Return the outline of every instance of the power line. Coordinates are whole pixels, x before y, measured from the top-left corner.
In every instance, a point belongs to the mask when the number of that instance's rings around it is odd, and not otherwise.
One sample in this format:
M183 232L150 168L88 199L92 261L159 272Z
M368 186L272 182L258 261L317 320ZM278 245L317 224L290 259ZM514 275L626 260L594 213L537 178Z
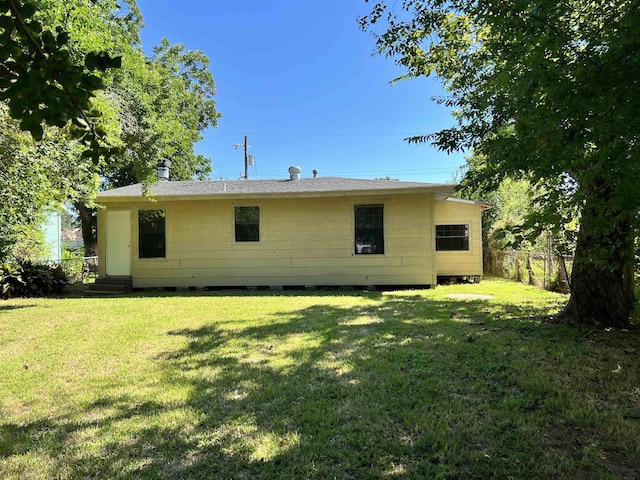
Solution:
M436 173L454 173L458 168L452 168L450 169L440 169L417 171L406 171L402 172L398 171L390 170L370 172L365 173L359 172L341 172L331 171L329 172L325 171L323 176L343 176L355 178L368 178L375 177L398 176L403 176L410 177ZM276 172L274 173L269 173L255 174L253 178L260 178L264 179L277 178L281 176L282 172Z
M424 136L425 132L399 132L389 133L383 132L361 133L328 132L297 133L279 132L251 132L252 135L277 136L400 136L405 137L420 136ZM228 133L212 132L214 137L217 136L233 136L244 135L241 133Z

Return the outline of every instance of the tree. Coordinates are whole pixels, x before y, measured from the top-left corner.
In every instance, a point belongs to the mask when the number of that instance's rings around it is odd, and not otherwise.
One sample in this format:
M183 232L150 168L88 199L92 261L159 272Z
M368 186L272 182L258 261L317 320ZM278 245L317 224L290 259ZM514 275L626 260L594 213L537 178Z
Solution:
M563 314L578 323L618 326L627 325L632 304L629 289L640 200L638 143L640 100L640 38L636 32L640 21L640 5L636 1L526 0L511 1L491 0L406 0L396 13L382 1L375 4L370 14L360 19L362 28L373 30L379 22L386 22L383 32L376 35L378 52L393 56L407 71L403 79L433 74L442 80L449 95L436 100L456 109L457 126L436 133L408 139L413 142L431 141L442 150L471 149L485 160L483 167L467 178L467 182L497 185L505 177L519 178L525 175L545 192L545 208L531 222L556 222L556 203L567 201L581 213L572 276L572 292Z
M548 201L551 193L539 183L534 186L528 177L524 175L519 178L506 177L497 185L485 181L475 182L470 180L483 174L479 171L486 165L486 159L475 154L466 158L466 163L460 170L459 175L462 179L456 189L456 196L489 202L493 207L483 212L483 232L486 243L501 250L511 248L548 251L548 234L552 234L554 251L559 255L570 255L575 249L576 234L578 230L579 213L573 205L570 198L562 192L553 192L554 201ZM549 203L553 204L555 212L547 212Z
M20 121L21 128L30 131L37 141L44 135L43 124L60 127L70 124L68 134L86 146L85 154L97 163L100 157L112 154L112 149L105 140L106 131L96 122L101 115L100 110L94 108L92 99L96 92L105 87L102 77L93 72L104 72L109 68L120 67L120 58L110 56L107 52L88 51L82 59L74 59L68 49L69 33L60 24L52 28L38 20L38 3L27 0L1 0L0 8L0 99L8 101L10 116Z
M30 151L32 167L38 170L50 165L48 159L60 158L67 171L66 200L61 200L52 187L39 176L32 177L31 190L46 192L48 200L73 202L80 216L87 255L94 255L96 248L96 229L93 202L98 186L94 179L99 175L106 187L120 186L143 181L147 186L155 179L157 163L166 157L173 160L172 177L176 179L206 178L211 172L211 160L194 153L194 144L199 141L203 130L216 125L219 116L212 98L215 90L208 59L202 52L186 50L183 45L171 45L165 39L149 59L142 50L139 34L143 19L134 0L0 0L0 37L9 42L0 46L4 70L0 70L0 89L21 127L30 131L36 140L49 138L47 158L37 156L38 148ZM13 218L17 225L36 221L37 209L33 209ZM98 76L91 73L93 67L110 66L117 62L122 68L104 71ZM92 163L80 147L71 153L68 147L77 146L79 138L90 150ZM4 174L17 175L19 171L14 169ZM7 208L0 204L0 213Z
M158 162L166 157L172 160L171 177L175 180L206 179L212 171L210 159L194 152L194 144L201 140L203 131L208 128L215 127L220 116L215 107L215 84L209 69L209 60L203 52L186 50L182 44L172 45L164 38L149 59L140 50L124 57L123 68L115 73L109 91L117 104L123 148L123 153L112 161L101 166L100 173L106 188L119 187L141 182L148 186L156 179ZM78 201L75 205L81 219L86 256L95 255L97 244L96 214L93 205Z
M553 202L556 209L553 216L546 212L549 192L538 185L534 187L527 177L518 178L504 178L497 187L486 182L474 183L463 181L457 186L455 196L488 202L493 207L482 211L483 252L484 269L486 273L502 276L505 272L505 262L513 259L513 255L505 255L505 251L516 249L521 253L527 252L527 264L530 265L530 253L557 256L556 280L548 286L569 294L569 282L567 276L565 257L573 255L579 223L579 216L569 199L561 195ZM473 155L466 158L466 163L455 176L458 178L473 177L485 164L484 159ZM529 270L529 281L536 284L532 270Z
M42 139L37 142L29 134L22 131L18 122L10 117L5 104L0 105L0 261L15 256L15 246L31 232L38 230L46 209L60 208L64 202L73 201L81 197L94 195L98 187L99 179L90 160L78 165L78 160L82 152L82 146L68 142L67 133L54 127L45 128Z
M67 202L79 202L91 206L99 185L98 169L120 149L117 109L106 88L108 80L114 76L105 69L110 66L119 66L123 54L133 51L135 42L139 40L140 15L134 0L41 0L37 2L26 0L7 0L0 2L0 61L0 94L4 99L0 124L5 132L15 132L2 137L2 150L11 154L1 170L6 182L3 189L15 203L0 203L0 216L7 219L4 254L11 254L13 246L26 229L37 225L45 210ZM30 136L18 135L15 130L29 130ZM92 74L95 69L101 71L100 75ZM20 122L14 122L6 113Z
M157 165L164 157L172 160L171 176L175 180L201 179L208 178L211 172L210 160L194 153L194 145L202 139L202 132L208 128L216 126L220 115L215 106L215 84L209 69L209 59L202 51L188 51L182 44L172 45L164 38L159 46L155 47L153 55L148 59L141 51L136 52L117 73L109 89L119 106L119 114L124 150L118 161L106 166L102 172L108 187L118 187L140 182L147 183L155 179Z

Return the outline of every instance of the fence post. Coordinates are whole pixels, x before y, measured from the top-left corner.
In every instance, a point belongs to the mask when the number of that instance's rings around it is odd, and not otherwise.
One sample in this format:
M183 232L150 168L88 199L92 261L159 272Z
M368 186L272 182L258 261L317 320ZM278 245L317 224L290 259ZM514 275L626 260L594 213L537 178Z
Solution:
M531 263L530 253L527 253L527 256L526 267L528 271L529 279L529 285L531 285L536 286L537 284L534 271L533 270Z
M569 277L566 268L566 263L563 255L558 255L557 260L558 267L557 270L557 288L560 293L570 293L570 288Z
M553 236L552 232L548 229L548 255L547 255L549 266L548 279L548 283L547 290L551 290L551 283L553 276Z

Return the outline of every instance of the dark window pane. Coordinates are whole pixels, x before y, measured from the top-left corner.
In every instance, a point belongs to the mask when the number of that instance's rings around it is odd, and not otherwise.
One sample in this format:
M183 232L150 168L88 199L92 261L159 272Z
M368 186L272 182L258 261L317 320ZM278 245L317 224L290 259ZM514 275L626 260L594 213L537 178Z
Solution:
M235 207L235 238L236 242L259 242L259 207Z
M165 210L139 210L138 232L139 242L139 258L162 258L166 256L165 218Z
M436 251L454 251L469 250L469 229L468 225L436 225Z
M384 254L384 239L383 216L383 205L361 205L355 207L355 254Z

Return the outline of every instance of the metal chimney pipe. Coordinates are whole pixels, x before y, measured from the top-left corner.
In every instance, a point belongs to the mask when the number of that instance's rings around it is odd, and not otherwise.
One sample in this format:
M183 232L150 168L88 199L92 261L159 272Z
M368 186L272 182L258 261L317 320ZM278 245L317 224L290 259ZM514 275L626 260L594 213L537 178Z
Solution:
M169 181L170 172L170 168L172 163L170 159L165 159L160 163L158 164L157 171L158 177L160 181Z

